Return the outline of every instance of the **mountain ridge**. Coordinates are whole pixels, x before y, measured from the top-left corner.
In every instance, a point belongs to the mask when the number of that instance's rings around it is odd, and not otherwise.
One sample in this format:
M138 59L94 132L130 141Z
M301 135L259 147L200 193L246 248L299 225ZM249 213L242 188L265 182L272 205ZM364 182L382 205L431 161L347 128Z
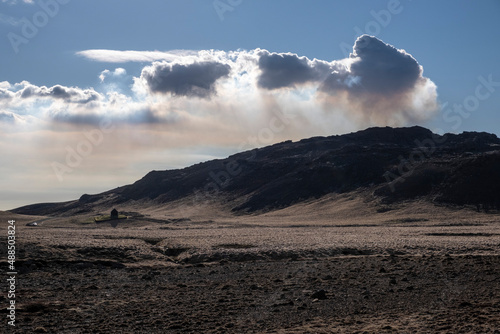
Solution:
M240 214L276 210L313 198L318 198L331 193L341 193L365 189L381 201L388 203L422 197L432 202L456 205L470 205L487 210L500 207L500 146L500 140L493 134L478 132L438 135L422 127L414 126L403 128L377 127L347 134L303 139L295 142L287 141L234 154L224 159L216 159L180 169L150 172L134 183L94 195L83 194L78 200L59 203L43 203L30 205L11 210L15 213L45 215L68 215L91 212L97 207L125 206L135 202L147 202L157 206L162 206L189 197L195 202L213 201L226 203L232 212Z

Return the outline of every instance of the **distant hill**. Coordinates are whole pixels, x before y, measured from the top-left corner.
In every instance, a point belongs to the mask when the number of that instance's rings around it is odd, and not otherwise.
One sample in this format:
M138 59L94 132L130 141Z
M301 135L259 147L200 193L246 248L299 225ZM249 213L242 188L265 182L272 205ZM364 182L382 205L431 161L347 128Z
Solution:
M332 193L343 193L362 189L386 203L420 198L436 203L459 205L471 205L481 210L500 208L500 139L493 134L473 132L440 136L424 128L416 126L405 128L371 128L350 134L304 139L297 142L288 141L236 154L224 159L213 160L181 169L150 172L135 183L95 195L84 195L78 200L61 203L47 203L30 205L15 209L14 213L37 215L67 215L91 212L97 207L110 207L140 202L163 207L174 201L190 198L194 201L212 201L223 203L235 213L247 213L274 210Z

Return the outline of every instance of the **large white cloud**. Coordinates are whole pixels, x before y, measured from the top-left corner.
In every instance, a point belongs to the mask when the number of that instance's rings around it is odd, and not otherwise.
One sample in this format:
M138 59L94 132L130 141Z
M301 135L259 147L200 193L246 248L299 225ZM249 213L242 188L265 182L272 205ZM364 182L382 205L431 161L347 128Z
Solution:
M100 72L101 82L111 77L115 83L127 77L133 83L130 91L126 94L115 85L108 85L104 93L92 88L67 87L60 85L50 87L33 85L26 81L19 83L0 82L0 105L4 111L21 116L31 115L46 122L84 124L97 124L102 117L112 118L116 123L139 124L177 124L175 131L206 124L205 130L216 122L240 124L242 135L263 127L276 110L294 115L297 122L288 125L289 134L313 135L349 131L357 128L376 125L404 125L424 121L433 116L437 109L437 95L435 83L423 76L423 69L410 54L385 43L375 37L364 35L356 40L350 57L333 61L310 59L291 53L275 53L261 49L225 52L212 50L192 51L181 50L168 52L87 50L77 54L93 60L109 62L154 61L134 77L121 68ZM11 117L4 116L0 121L10 121Z

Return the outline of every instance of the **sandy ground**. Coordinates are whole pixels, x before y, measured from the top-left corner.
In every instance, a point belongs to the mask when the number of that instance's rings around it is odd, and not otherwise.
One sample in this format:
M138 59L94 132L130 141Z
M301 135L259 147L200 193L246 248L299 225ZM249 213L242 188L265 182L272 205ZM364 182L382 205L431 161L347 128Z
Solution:
M335 206L328 198L261 215L235 216L209 208L176 210L146 210L140 206L125 208L130 211L148 215L129 219L113 227L109 223L95 224L91 215L66 218L29 217L3 212L0 216L5 232L8 219L16 219L17 246L16 332L23 333L386 333L500 333L500 222L498 215L437 207L418 202L386 208L356 197L343 196L335 199ZM0 298L0 303L6 306L8 301L5 292ZM5 238L1 243L1 253L7 254ZM41 222L36 228L25 225L34 221ZM6 255L2 259L2 273L7 266ZM2 328L11 331L5 319Z

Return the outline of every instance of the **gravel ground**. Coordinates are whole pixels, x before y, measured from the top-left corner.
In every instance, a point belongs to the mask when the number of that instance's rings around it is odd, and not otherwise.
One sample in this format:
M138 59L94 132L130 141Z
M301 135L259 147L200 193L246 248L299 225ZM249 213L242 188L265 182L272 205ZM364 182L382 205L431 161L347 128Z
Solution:
M370 333L500 333L500 228L496 215L436 210L442 214L413 209L339 220L307 214L308 220L290 210L266 215L242 217L226 216L216 219L176 219L158 215L150 219L130 219L114 228L107 224L94 224L86 217L47 219L36 227L27 227L27 223L43 218L0 213L1 220L16 219L16 268L18 272L16 291L16 330L4 325L10 332L29 333ZM1 304L8 305L7 294L1 294ZM6 243L2 240L0 252L6 254ZM7 265L5 256L1 264L4 269Z

